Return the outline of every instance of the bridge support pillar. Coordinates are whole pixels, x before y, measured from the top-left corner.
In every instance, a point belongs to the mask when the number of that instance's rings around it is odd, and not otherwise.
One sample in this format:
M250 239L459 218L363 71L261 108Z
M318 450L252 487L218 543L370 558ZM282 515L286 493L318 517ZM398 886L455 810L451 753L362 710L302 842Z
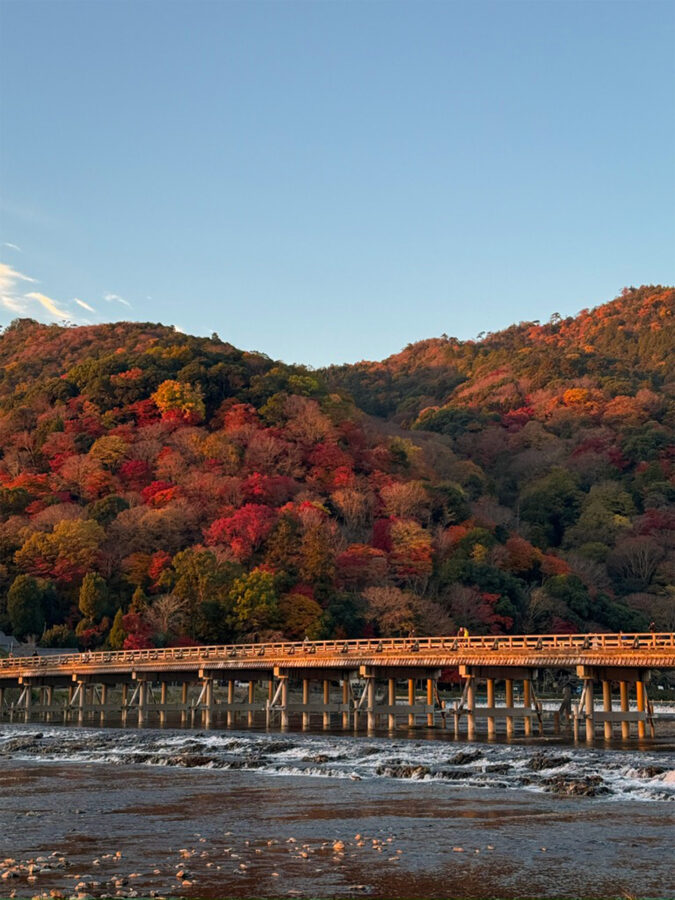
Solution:
M205 678L203 683L204 689L203 701L204 705L203 712L203 721L204 727L209 728L212 726L214 703L214 682L212 677Z
M253 727L254 723L254 714L253 705L255 701L255 692L256 684L254 680L250 680L248 686L248 699L249 709L247 719L248 727Z
M467 675L466 694L467 720L467 739L474 740L476 736L476 719L475 712L476 702L475 704L476 697L475 678L472 673Z
M569 682L566 682L563 687L563 699L558 713L557 726L555 724L555 718L554 720L555 734L560 733L560 725L561 717L564 717L566 731L569 732L572 719L572 701L571 686Z
M393 709L396 704L396 683L395 679L390 677L388 680L388 704L390 708L388 716L388 730L391 732L395 731L396 727L396 716Z
M281 683L281 690L280 725L282 730L287 730L289 726L289 713L288 704L289 700L288 677L287 673L279 676Z
M330 711L325 707L328 707L330 703L330 688L331 684L329 679L324 679L323 684L323 700L324 708L322 724L324 730L328 730L330 728L331 720L331 716Z
M164 726L166 723L166 715L167 693L167 682L163 679L160 683L160 706L161 706L159 718L160 726Z
M586 721L586 739L591 742L596 718L603 722L603 733L606 741L614 736L614 723L621 723L621 736L623 740L630 738L632 721L637 721L637 735L640 740L646 738L647 724L653 737L655 731L651 705L647 695L647 688L650 678L650 670L634 666L593 666L578 665L577 676L583 679L584 686L575 716L575 739L578 735L578 718L583 715ZM593 709L593 685L595 681L602 683L603 711L596 714ZM614 710L612 702L611 684L618 681L620 697L619 709ZM631 712L629 698L630 686L635 682L637 712Z
M100 703L101 707L99 715L99 720L102 725L105 719L107 701L108 697L108 686L106 683L102 683L100 689Z
M44 686L41 690L41 695L40 702L44 709L45 721L51 721L52 715L51 709L53 696L53 686Z
M376 686L375 681L375 676L371 674L367 676L366 688L367 692L367 727L368 733L374 733L376 726L375 701L375 690Z
M594 683L592 678L586 679L585 714L585 738L587 743L592 743L594 739L595 720L594 715Z
M121 718L122 724L126 724L127 719L128 707L128 685L125 681L122 685L121 694Z
M310 684L309 679L305 677L302 680L302 702L303 706L302 719L302 727L304 731L310 728L310 714L307 708L309 704L309 692Z
M512 709L514 705L514 699L513 680L507 678L505 681L505 704L508 709ZM506 717L506 732L507 738L512 738L514 731L514 721L512 716L508 715Z
M147 713L148 691L148 683L143 677L138 684L138 725L142 726L146 723Z
M493 709L495 704L495 682L493 678L488 678L486 682L487 704L488 709ZM487 732L488 738L495 738L495 720L494 716L487 716Z
M434 703L434 678L427 678L427 705L433 707ZM434 712L427 712L427 727L433 727L435 717Z
M274 697L274 682L271 676L268 682L267 696L267 700L265 712L265 720L266 728L269 728L271 724L271 707Z
M415 704L415 679L411 677L408 681L408 703L411 708L413 708ZM411 712L408 717L408 727L415 727L415 716L414 712Z
M523 682L523 707L528 710L531 709L531 680L527 677ZM525 716L523 721L524 727L524 735L527 737L531 736L532 730L532 724L530 716Z
M189 683L185 680L181 686L181 712L180 717L181 721L181 725L185 725L187 721L189 692Z
M85 708L87 696L87 683L81 680L78 684L79 691L77 700L78 706L78 722L80 725L83 723L85 715Z
M227 727L229 728L236 724L235 713L233 708L234 700L234 678L229 678L227 682L227 702L228 706L226 719Z
M343 708L342 713L342 726L343 730L348 730L350 727L350 707L351 709L350 699L349 672L343 672L342 687L342 704Z
M603 709L604 713L609 714L610 718L606 718L604 722L604 740L611 740L613 736L613 725L611 719L612 707L611 682L604 678L602 682L603 700Z
M629 712L629 695L628 688L629 686L627 681L622 680L619 685L620 691L620 708L623 714ZM624 741L630 738L630 722L622 718L621 725L621 736Z
M638 680L636 683L636 689L637 711L642 714L645 712L645 686L643 680ZM646 736L646 727L644 719L640 718L639 717L637 725L637 733L639 739L644 739Z

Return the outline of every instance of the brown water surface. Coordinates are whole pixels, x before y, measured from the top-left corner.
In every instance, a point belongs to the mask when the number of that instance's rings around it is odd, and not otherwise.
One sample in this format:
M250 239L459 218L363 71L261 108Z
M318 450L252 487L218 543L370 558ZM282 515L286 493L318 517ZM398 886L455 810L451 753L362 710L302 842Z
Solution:
M73 895L76 883L87 882L90 895L116 894L113 878L128 878L121 890L193 898L351 897L392 898L546 898L675 897L673 870L673 804L579 797L562 798L519 791L482 790L431 783L382 779L357 781L288 775L271 776L249 771L168 769L138 765L73 763L0 759L0 855L23 860L59 851L71 864L63 871L40 874L31 885L23 878L0 883L0 897L29 896L56 889ZM176 878L178 870L186 870L187 878ZM120 851L122 858L102 858Z

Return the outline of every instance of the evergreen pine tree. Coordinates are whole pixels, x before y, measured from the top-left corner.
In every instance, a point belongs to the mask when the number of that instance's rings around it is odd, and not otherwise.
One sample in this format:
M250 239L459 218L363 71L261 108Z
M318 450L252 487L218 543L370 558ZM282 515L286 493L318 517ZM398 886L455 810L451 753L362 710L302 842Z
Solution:
M118 609L108 636L107 643L108 647L112 650L118 650L123 648L124 642L127 635L123 625L123 614L121 609Z

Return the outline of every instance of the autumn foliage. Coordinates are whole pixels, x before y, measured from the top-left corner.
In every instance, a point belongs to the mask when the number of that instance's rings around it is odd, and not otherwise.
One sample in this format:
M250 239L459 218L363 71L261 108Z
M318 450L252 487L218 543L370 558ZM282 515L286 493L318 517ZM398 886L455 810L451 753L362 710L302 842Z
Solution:
M445 338L421 342L384 361L315 372L240 351L216 338L193 338L158 325L128 323L70 328L17 320L0 337L0 627L21 637L35 633L54 647L77 640L81 646L137 647L246 639L439 633L466 627L472 632L626 630L649 625L673 629L674 425L673 376L675 291L661 287L630 289L610 303L572 318L521 324L467 343Z

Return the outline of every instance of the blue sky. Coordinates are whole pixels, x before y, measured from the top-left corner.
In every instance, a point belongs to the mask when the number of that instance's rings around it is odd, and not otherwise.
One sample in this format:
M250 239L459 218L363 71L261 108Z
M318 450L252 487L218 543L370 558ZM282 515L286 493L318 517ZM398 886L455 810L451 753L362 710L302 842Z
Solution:
M191 333L218 335L241 347L312 365L383 358L409 342L445 332L465 339L519 321L572 313L608 300L630 284L672 283L675 240L675 63L675 4L668 2L256 2L1 1L0 10L0 325L22 314L48 321L96 322L123 319L161 321Z

